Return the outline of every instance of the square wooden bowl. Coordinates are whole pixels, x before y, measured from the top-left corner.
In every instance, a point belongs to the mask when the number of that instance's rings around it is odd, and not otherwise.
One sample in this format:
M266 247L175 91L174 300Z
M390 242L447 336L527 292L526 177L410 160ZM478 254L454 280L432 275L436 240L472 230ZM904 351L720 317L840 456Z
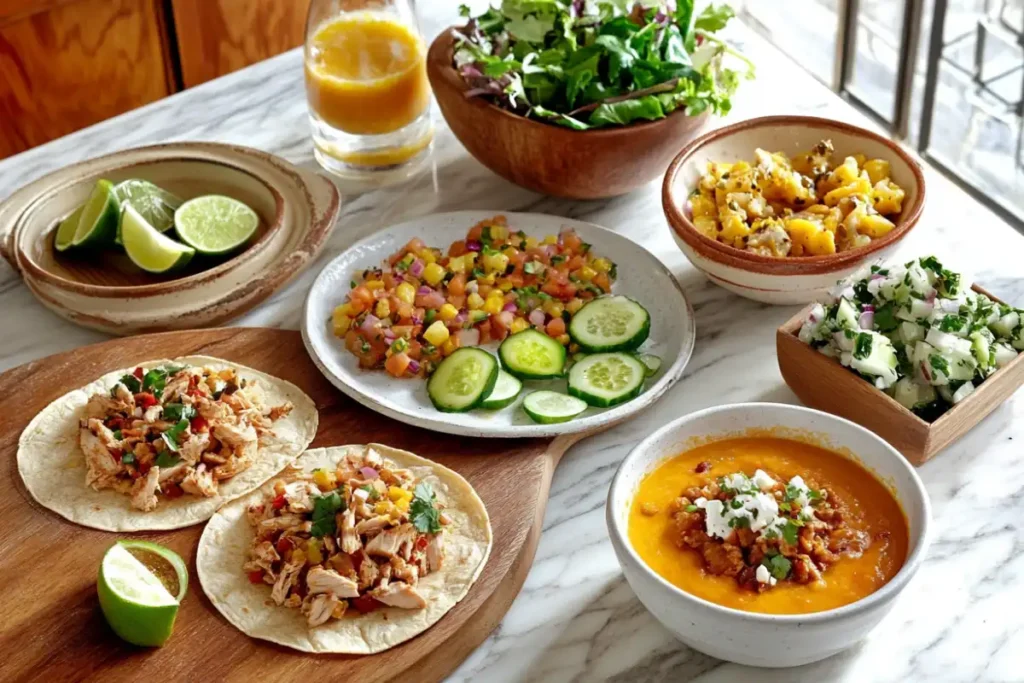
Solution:
M1024 381L1024 351L1012 362L989 377L967 398L930 423L922 419L889 396L838 362L799 340L797 334L810 310L809 306L777 329L777 354L780 371L787 384L805 405L844 417L869 429L885 439L915 465L920 465L967 432L1016 391ZM1002 304L998 298L976 285L974 291Z

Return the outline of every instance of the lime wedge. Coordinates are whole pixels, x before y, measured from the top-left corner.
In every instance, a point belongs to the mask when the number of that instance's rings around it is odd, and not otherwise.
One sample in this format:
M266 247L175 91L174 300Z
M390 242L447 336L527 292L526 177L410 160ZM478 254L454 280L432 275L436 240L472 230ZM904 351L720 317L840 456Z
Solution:
M80 219L84 209L84 205L79 207L67 217L61 221L55 235L55 247L57 251L64 251L71 247L75 236Z
M181 206L183 200L171 193L146 180L138 179L128 179L117 184L114 188L114 194L122 209L125 204L129 204L153 226L158 232L167 232L174 224L173 217L175 210ZM122 243L120 225L115 240L118 244Z
M124 247L132 262L147 272L156 273L164 273L184 266L190 261L195 252L191 247L182 244L162 234L155 229L130 205L126 205L122 211L121 225Z
M247 242L254 234L259 224L259 217L252 209L240 201L221 195L205 195L185 202L174 214L175 227L179 238L202 254L217 255L232 251Z
M179 605L187 590L188 572L180 556L163 546L143 541L119 541L105 553L99 570L97 588L101 608L108 623L122 639L139 646L159 646L165 643L172 633Z
M113 193L113 184L101 178L96 184L89 198L83 206L78 225L72 241L72 246L99 245L113 240L117 231L119 215L119 205Z

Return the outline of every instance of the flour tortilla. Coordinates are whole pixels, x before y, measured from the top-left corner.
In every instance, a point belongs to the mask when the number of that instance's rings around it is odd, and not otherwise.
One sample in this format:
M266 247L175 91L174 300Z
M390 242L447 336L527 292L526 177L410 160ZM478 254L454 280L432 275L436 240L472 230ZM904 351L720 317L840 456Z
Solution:
M20 438L17 459L19 472L29 492L41 505L80 525L107 531L134 531L175 529L206 521L225 502L253 491L298 457L315 436L318 423L318 412L312 400L295 385L245 366L206 356L185 357L149 361L108 373L86 386L61 396L39 413L25 429ZM261 437L257 456L252 466L230 479L220 482L218 495L209 498L186 495L176 499L161 498L156 510L144 512L130 506L130 496L110 489L97 491L86 485L86 463L79 444L79 423L90 395L109 391L120 378L140 366L145 370L170 364L206 367L216 370L234 368L244 380L257 379L264 392L266 405L273 406L289 401L295 406L289 414L273 422L272 433Z
M200 540L196 563L200 583L210 600L227 620L247 635L306 652L323 653L372 654L391 648L425 631L464 598L482 571L492 547L492 533L488 515L482 501L467 481L456 472L411 453L377 444L369 444L384 457L412 471L417 482L426 481L433 489L452 523L445 526L444 537L445 556L441 570L420 578L415 588L427 600L427 608L416 610L385 607L366 614L357 613L310 628L300 610L276 605L271 600L271 586L264 584L252 584L243 569L254 534L246 519L246 510L250 504L262 502L273 488L270 481L262 489L230 503L215 514L206 527ZM313 449L301 455L295 464L307 473L319 468L334 469L350 450L362 454L365 445Z

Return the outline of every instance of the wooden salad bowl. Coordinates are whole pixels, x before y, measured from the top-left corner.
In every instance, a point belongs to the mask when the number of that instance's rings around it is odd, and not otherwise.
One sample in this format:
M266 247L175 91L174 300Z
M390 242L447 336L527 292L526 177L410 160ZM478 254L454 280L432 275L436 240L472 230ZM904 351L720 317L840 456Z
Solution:
M332 182L322 175L296 167L280 157L254 149L225 144L182 142L130 149L68 166L26 185L0 204L0 254L22 275L28 288L45 306L72 322L112 334L123 335L216 325L249 310L295 277L322 249L340 210L340 194ZM116 183L133 177L148 180L186 199L207 194L224 194L248 204L261 219L256 234L238 254L218 259L195 257L184 270L159 275L146 273L134 266L122 250L56 251L53 238L59 222L84 203L99 178Z
M465 97L469 87L453 66L454 44L453 27L445 30L433 41L427 57L427 71L434 94L444 117L456 137L475 158L491 170L514 183L544 194L575 199L596 199L622 195L660 176L680 147L697 134L707 120L707 114L689 116L681 109L660 120L613 128L579 131L527 118L502 109L481 97Z
M782 115L749 119L708 132L686 145L671 163L665 175L662 194L663 209L674 239L687 258L713 282L746 298L779 305L801 304L822 299L827 291L866 262L885 257L919 222L925 200L925 180L920 164L897 143L874 132L836 120L806 116ZM890 161L892 178L906 193L901 214L888 234L863 247L835 254L779 258L761 255L735 248L704 235L693 225L688 206L689 196L695 189L709 162L752 161L757 147L773 152L783 152L791 157L806 151L823 139L832 140L836 161L861 152L870 158L881 158Z
M809 306L778 328L776 336L778 364L784 380L805 405L843 417L866 427L886 440L914 465L921 465L947 446L962 437L1024 384L1024 353L981 383L972 394L932 422L926 421L834 359L826 356L800 340L797 335L811 308ZM972 289L998 303L1004 302L975 284Z

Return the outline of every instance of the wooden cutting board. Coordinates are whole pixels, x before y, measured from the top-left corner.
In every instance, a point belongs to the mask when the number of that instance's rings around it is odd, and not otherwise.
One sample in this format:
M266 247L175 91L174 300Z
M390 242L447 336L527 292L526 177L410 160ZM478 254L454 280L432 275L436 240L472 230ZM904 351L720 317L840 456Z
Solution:
M0 375L0 521L0 681L44 680L49 681L261 681L355 680L364 683L387 680L436 681L453 671L496 627L520 589L534 558L553 471L563 453L580 435L534 440L467 439L415 429L371 412L344 396L324 379L306 355L298 332L250 328L233 328L155 334L105 342L31 362ZM201 590L195 570L195 553L203 525L170 532L118 534L78 527L35 503L18 476L16 456L19 434L36 413L62 394L86 384L104 373L145 360L201 353L245 364L295 383L312 397L321 413L318 433L310 447L379 442L416 452L462 473L479 492L490 514L494 535L493 550L484 571L466 598L425 633L384 653L370 656L314 655L300 653L243 635L221 617ZM95 582L102 555L116 539L129 536L159 542L177 551L189 564L190 586L179 613L174 635L162 649L140 649L120 641L106 625L98 604Z

